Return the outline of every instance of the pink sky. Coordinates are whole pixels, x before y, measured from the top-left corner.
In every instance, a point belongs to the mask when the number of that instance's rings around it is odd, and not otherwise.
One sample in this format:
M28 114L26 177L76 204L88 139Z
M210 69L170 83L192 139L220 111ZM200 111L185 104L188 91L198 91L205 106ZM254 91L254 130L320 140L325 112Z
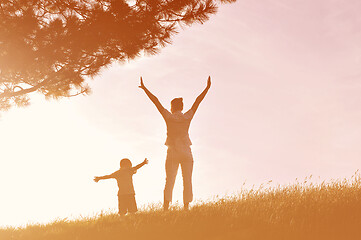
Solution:
M188 109L205 86L208 75L212 77L212 87L195 116L190 131L195 159L194 178L195 198L205 200L214 196L238 191L245 181L247 186L258 185L272 179L275 184L288 184L311 175L322 180L349 177L360 167L361 153L361 69L361 2L354 0L288 0L244 1L221 7L218 14L205 24L187 28L174 38L173 44L163 49L160 55L142 58L123 65L115 65L105 70L92 83L93 95L54 102L47 102L36 99L31 107L24 109L15 109L3 115L0 124L2 154L0 172L0 186L2 190L0 225L12 225L23 224L29 221L45 221L60 217L98 212L103 209L116 208L116 183L111 181L95 184L91 180L94 175L107 174L117 169L120 158L130 157L134 164L147 157L152 161L134 177L138 203L161 202L164 179L165 137L165 124L156 109L138 88L139 77L143 76L145 83L167 108L172 98L182 96ZM181 183L179 175L175 191L175 198L181 201ZM24 203L24 193L28 199Z

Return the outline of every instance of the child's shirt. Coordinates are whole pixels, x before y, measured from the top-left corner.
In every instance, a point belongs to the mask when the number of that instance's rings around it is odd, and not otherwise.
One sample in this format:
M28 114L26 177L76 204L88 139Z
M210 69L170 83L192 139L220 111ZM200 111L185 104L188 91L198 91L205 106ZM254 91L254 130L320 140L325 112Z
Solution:
M131 194L133 195L135 194L132 177L136 172L137 171L133 168L120 168L119 170L111 174L112 178L114 178L117 180L118 188L119 188L118 195L127 195Z

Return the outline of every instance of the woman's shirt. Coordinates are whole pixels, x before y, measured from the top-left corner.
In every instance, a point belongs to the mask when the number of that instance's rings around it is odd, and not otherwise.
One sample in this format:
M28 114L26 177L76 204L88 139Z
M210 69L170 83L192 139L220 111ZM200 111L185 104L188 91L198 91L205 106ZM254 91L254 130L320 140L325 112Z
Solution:
M185 113L184 114L180 111L174 113L170 113L168 110L164 109L161 112L161 113L166 123L167 129L167 138L165 144L169 147L177 147L181 148L184 147L188 147L193 144L192 143L189 136L189 133L188 133L191 121L194 115L194 111L190 110Z

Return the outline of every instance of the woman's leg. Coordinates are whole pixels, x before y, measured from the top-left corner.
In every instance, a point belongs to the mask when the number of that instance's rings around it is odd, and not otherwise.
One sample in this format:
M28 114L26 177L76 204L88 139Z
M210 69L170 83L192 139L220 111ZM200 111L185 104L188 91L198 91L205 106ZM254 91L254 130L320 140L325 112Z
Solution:
M188 149L183 153L185 153L183 157L182 158L181 165L183 181L183 200L185 208L185 209L189 209L188 208L189 203L193 200L192 181L193 163L193 159L192 154L190 149Z
M165 166L166 172L166 181L164 191L164 208L168 208L169 202L173 201L172 200L172 194L178 169L179 165L179 163L177 160L176 152L170 148L168 148L166 162Z

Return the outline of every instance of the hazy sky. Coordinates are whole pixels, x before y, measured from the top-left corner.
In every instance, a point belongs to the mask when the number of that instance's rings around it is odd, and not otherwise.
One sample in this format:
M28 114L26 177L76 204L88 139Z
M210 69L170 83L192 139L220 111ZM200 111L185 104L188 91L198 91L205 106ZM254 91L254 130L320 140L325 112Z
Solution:
M195 161L193 178L195 198L205 200L217 195L229 194L240 190L245 181L247 187L273 180L273 184L288 184L311 175L320 180L349 177L360 167L361 157L361 14L361 2L357 0L268 0L260 1L240 0L235 4L223 6L207 23L182 30L174 39L173 44L164 48L160 55L141 58L123 65L114 64L91 82L93 95L57 101L46 101L36 94L31 106L23 109L14 109L2 115L0 121L0 226L50 221L59 218L83 216L117 208L117 187L114 179L93 183L93 176L108 174L118 169L120 158L129 157L135 165L146 157L151 161L133 177L138 205L160 202L163 198L165 148L165 124L157 110L138 87L139 77L143 76L146 86L158 97L165 107L169 108L171 98L182 96L187 110L205 86L208 75L212 77L212 87L196 113L190 129ZM182 200L181 174L175 186L175 200Z

